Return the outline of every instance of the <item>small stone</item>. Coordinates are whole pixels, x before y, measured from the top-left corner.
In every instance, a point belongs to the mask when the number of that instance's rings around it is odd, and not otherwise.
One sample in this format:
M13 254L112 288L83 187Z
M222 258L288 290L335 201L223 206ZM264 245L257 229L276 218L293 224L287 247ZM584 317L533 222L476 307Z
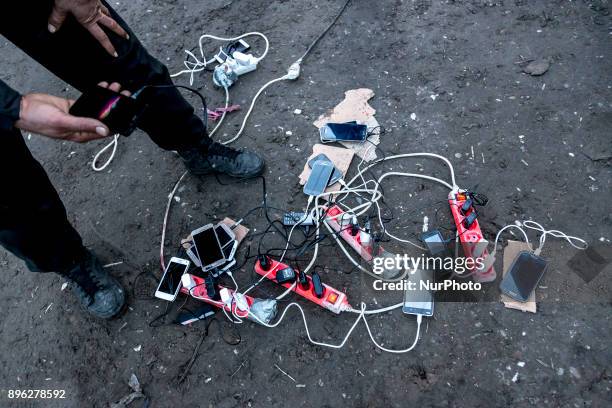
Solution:
M540 76L547 72L550 67L550 63L546 60L536 60L529 63L523 70L526 73L533 76Z
M581 377L580 373L577 368L573 367L570 367L569 371L571 376L575 378L576 379L580 379Z

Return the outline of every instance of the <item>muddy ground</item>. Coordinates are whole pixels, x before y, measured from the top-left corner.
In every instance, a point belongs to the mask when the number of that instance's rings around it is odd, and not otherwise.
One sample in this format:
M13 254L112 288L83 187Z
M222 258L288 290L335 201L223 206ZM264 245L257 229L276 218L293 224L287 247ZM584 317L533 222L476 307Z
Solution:
M170 324L150 328L149 322L165 310L166 303L150 298L159 268L159 243L166 196L185 167L173 153L160 150L142 132L122 140L115 160L106 172L93 173L89 163L102 144L75 145L33 136L26 141L48 172L86 243L106 263L125 262L110 269L129 290L128 311L110 322L93 321L82 312L58 275L32 275L14 256L0 252L1 407L105 407L130 392L126 381L136 374L152 407L189 406L219 407L318 406L541 406L602 407L612 399L610 335L612 329L610 264L588 282L566 265L577 252L564 241L549 239L543 253L553 265L538 289L538 314L527 314L506 309L497 300L497 284L489 284L480 302L437 303L435 317L424 322L421 340L414 351L400 356L378 352L362 324L341 351L310 346L300 318L294 310L277 329L266 329L249 322L233 328L213 323L192 369L180 385L177 381L202 336L204 323L185 328ZM442 154L453 160L459 184L487 194L491 202L480 215L486 237L492 239L500 227L517 219L531 219L583 238L609 254L612 225L610 216L612 136L612 22L609 1L370 1L354 0L338 23L304 64L300 80L272 86L257 106L245 133L236 145L261 151L269 162L266 175L270 206L296 210L306 205L296 179L317 136L311 121L342 100L345 90L362 87L374 89L378 121L388 129L380 145L386 154L428 151ZM265 32L271 40L271 51L256 73L243 77L232 90L232 102L246 106L260 85L284 73L342 4L342 0L311 1L142 1L113 3L154 55L178 71L186 48L193 48L201 32L228 35L254 30ZM172 255L180 238L196 227L226 216L239 218L262 200L260 180L223 186L213 178L187 177L171 212L166 253ZM392 179L385 184L385 200L393 209L392 230L409 238L419 232L426 214L432 227L452 228L442 187L407 179ZM2 78L23 92L35 91L73 97L79 95L4 40L0 45ZM318 264L328 267L324 280L347 291L352 304L386 305L400 302L401 292L373 293L370 279L351 271L338 248L322 244ZM407 347L415 336L415 319L396 311L368 319L377 339L389 347ZM338 343L352 323L352 316L335 316L299 300L304 306L313 337ZM7 389L66 389L65 401L8 401ZM402 169L449 178L443 164L428 160L409 160L379 169ZM209 74L195 77L212 106L222 105L223 95L211 85ZM523 73L524 61L546 58L551 68L538 78ZM238 128L243 113L232 114L221 132L230 137ZM256 233L268 225L260 212L245 222ZM241 285L252 281L252 258L236 276ZM255 292L260 298L281 293L271 284ZM283 243L270 237L268 248ZM409 248L388 244L397 253ZM130 406L147 406L141 398Z

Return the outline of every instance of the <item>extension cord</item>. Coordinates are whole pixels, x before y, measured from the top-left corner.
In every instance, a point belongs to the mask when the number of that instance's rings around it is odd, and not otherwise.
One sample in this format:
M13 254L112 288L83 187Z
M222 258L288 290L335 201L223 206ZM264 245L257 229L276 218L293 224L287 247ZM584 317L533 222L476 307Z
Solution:
M342 238L367 262L371 262L374 257L381 256L384 252L383 246L378 246L378 250L376 254L373 253L374 249L374 244L370 241L366 245L363 243L362 234L359 233L355 235L351 234L349 229L338 222L337 218L341 217L346 213L337 206L332 206L327 212L327 217L324 221Z
M299 284L291 283L287 282L279 285L292 291L306 299L336 314L346 311L352 310L347 298L346 294L322 282L323 290L323 295L319 298L314 294L312 276L306 275L308 282L307 286L303 287ZM263 268L259 260L257 260L254 267L256 273L272 281L277 283L275 276L271 276L270 271L280 271L290 266L274 260L272 260L267 270ZM296 270L296 274L300 273Z
M213 82L217 87L228 88L235 84L239 77L256 70L258 65L259 59L249 54L245 54L237 51L232 54L232 56L227 58L225 62L216 67L213 74Z
M227 302L214 300L208 296L204 279L190 274L184 274L182 279L183 285L181 289L181 292L198 300L203 301L219 308L223 309L228 313L245 318L248 314L248 310L254 302L255 298L240 293L239 302L233 302L232 299L235 299L235 290L219 285L220 292L224 293L222 297L230 300Z
M487 247L489 243L484 238L477 218L473 220L471 225L465 227L464 222L470 214L475 214L472 207L471 212L464 214L461 213L461 208L468 198L464 190L454 189L449 194L448 198L451 210L457 229L457 234L460 239L464 252L465 257L474 259L478 258L482 258L483 267L477 268L475 264L471 269L468 268L469 273L473 276L474 281L482 283L495 281L496 277L496 272L493 265L495 260L495 254L489 254Z

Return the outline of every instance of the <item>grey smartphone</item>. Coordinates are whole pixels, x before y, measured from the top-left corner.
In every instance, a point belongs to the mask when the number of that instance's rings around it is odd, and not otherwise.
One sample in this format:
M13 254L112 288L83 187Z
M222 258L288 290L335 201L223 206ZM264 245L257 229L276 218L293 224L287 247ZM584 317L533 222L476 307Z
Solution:
M315 196L322 194L325 190L335 168L331 162L317 161L319 162L314 163L310 176L303 190L306 195Z
M433 316L434 300L432 292L426 287L426 282L433 283L433 271L427 270L417 269L414 274L411 274L408 281L410 282L414 282L413 286L406 285L406 289L404 295L404 303L402 309L403 313L407 314L427 316Z
M548 263L546 260L527 251L523 251L519 253L501 282L500 289L506 295L520 302L527 302L531 293L533 292L544 275L546 271Z
M334 170L330 179L328 183L328 187L334 184L338 181L343 178L342 172L340 172L334 165ZM325 161L330 162L333 166L333 162L324 154L320 154L312 158L308 163L308 165L311 169L316 161Z

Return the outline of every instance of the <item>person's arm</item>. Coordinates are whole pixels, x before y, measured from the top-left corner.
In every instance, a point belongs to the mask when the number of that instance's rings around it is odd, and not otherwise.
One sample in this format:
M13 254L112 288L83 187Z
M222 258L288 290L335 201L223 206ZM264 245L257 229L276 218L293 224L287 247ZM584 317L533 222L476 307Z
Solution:
M23 96L11 88L7 84L0 80L0 138L2 131L9 131L15 128L57 139L67 140L81 143L110 136L108 127L98 120L91 118L77 117L70 114L70 108L75 101L46 94L29 93ZM121 91L121 86L115 83L110 85L101 82L100 86L106 87L116 92L121 92L127 96L131 95L126 91Z
M0 131L13 129L15 124L19 118L20 109L21 95L1 80L0 81Z

